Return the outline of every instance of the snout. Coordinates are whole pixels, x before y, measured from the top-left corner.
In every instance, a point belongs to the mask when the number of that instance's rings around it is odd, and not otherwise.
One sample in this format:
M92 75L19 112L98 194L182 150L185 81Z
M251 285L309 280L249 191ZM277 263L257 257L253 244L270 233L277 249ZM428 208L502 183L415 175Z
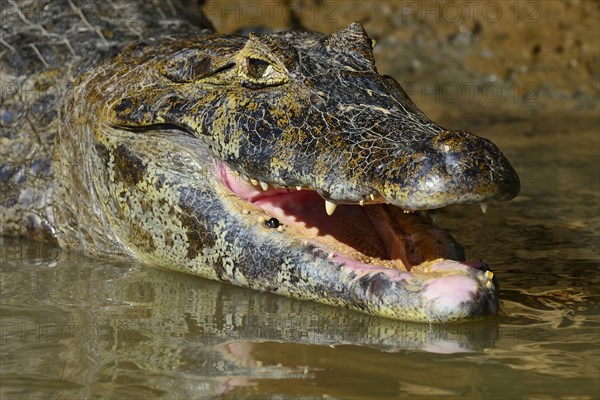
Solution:
M400 156L391 161L392 166L388 168L384 178L379 183L378 190L387 201L403 208L413 210L439 208L450 204L477 203L510 200L518 194L520 187L518 175L504 154L489 140L463 131L443 131L433 137L426 146L421 144L417 147L405 147Z

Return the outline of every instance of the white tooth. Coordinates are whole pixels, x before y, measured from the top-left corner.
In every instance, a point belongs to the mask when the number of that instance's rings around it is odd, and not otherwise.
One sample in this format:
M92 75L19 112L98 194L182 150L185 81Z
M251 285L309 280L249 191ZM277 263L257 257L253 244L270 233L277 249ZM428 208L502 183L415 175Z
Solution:
M255 186L256 186L260 183L255 179L250 179L251 184Z
M270 186L266 183L261 181L260 184L260 186L263 191L267 191L269 187Z
M327 215L331 216L334 212L337 206L337 204L325 200L325 206Z
M364 206L364 200L360 200L359 203L360 206Z
M372 194L372 193L369 195L372 202L373 200L374 202L375 198L374 194Z
M247 209L243 209L242 212L243 215L249 215L250 213Z
M283 225L279 225L277 228L278 233L279 232L283 232L284 231L284 227Z
M299 191L303 190L302 189L302 187L300 186L296 186L296 190Z
M333 259L334 255L334 253L329 253L327 257L329 259Z
M493 272L489 271L486 271L484 274L485 278L489 279L487 280L492 280L493 276L494 276Z
M480 205L481 209L484 214L486 213L488 204L486 203L480 203Z

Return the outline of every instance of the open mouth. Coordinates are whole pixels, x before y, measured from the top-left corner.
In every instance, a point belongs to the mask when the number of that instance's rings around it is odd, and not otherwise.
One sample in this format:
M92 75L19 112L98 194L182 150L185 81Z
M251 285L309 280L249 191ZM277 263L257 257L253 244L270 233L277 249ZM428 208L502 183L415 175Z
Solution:
M221 163L218 176L222 183L239 198L245 201L242 213L271 228L318 246L328 254L328 258L354 270L370 270L376 268L394 269L400 271L413 271L428 272L444 270L461 270L473 268L487 270L484 263L464 263L464 249L445 231L437 227L425 211L407 212L398 207L386 203L364 204L344 204L333 206L322 198L316 191L302 187L278 188L243 176ZM493 274L489 272L490 287Z

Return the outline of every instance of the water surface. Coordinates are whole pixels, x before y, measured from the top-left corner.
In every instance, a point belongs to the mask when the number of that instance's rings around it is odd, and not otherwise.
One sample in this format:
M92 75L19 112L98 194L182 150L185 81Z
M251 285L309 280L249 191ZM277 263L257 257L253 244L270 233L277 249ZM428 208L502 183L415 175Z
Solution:
M522 179L522 194L510 203L492 204L484 216L477 206L454 206L435 212L435 220L464 244L469 258L489 261L501 284L501 315L475 323L443 325L411 324L229 286L159 269L122 262L97 261L31 242L0 238L1 264L0 357L2 398L301 398L451 398L596 399L600 397L599 250L599 147L598 121L540 116L499 120L482 117L468 121L446 121L449 127L467 127L492 139L514 163Z

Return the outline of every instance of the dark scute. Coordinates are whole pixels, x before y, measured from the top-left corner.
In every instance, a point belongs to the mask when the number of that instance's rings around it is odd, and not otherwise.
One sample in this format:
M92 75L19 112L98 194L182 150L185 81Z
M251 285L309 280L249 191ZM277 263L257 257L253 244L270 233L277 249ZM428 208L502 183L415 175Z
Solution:
M377 297L383 294L388 289L391 284L391 282L385 278L384 274L379 273L372 275L365 275L359 279L359 284L364 291L372 294Z
M0 182L4 183L5 184L10 180L17 170L16 166L9 164L5 164L7 165L1 165L0 168Z
M146 169L146 165L144 165L141 159L131 152L122 143L113 149L112 153L114 160L115 178L120 181L127 183L131 186L135 185L143 179Z
M174 59L166 61L164 69L160 72L167 78L176 83L186 83L205 78L213 74L213 67L211 58L197 54L191 53L188 49L177 54Z
M133 108L133 103L131 99L123 99L119 104L114 106L114 109L117 114L122 114Z
M211 205L212 203L210 194L194 188L181 188L180 193L179 207L183 210L179 216L182 225L186 230L186 234L188 241L188 249L186 257L191 260L195 259L202 251L203 249L213 247L215 243L210 231L206 228L206 223L202 216L203 215L219 214L215 211L211 212Z
M44 176L49 177L52 173L52 159L35 159L29 166L30 171L37 176Z

